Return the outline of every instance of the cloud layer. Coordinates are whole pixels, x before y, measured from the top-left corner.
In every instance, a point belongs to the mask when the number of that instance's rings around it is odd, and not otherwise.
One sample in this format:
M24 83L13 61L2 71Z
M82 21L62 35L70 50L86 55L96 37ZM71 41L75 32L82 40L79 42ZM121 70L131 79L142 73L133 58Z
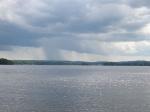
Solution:
M110 60L114 61L123 60L149 60L148 56L150 55L149 50L150 52L150 1L148 0L81 0L25 0L27 1L19 0L1 0L0 3L0 55L15 59L19 58L22 59L40 59L63 60L82 60L87 61ZM14 54L16 51L16 55L10 57L6 54ZM32 49L32 53L29 53L29 49ZM22 56L20 52L24 52Z

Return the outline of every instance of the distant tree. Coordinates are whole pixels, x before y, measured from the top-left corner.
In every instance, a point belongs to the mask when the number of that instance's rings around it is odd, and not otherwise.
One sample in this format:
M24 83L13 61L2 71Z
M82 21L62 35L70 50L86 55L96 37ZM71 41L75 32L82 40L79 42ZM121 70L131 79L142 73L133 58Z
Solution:
M13 61L5 59L6 58L0 58L0 65L13 65L14 64Z

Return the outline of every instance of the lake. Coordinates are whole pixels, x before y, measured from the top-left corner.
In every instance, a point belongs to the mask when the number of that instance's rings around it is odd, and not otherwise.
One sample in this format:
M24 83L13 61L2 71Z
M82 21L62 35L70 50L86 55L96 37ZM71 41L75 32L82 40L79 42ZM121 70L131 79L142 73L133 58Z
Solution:
M13 66L0 66L0 112L149 112L150 110L150 67L127 67L99 66L34 66L17 66Z

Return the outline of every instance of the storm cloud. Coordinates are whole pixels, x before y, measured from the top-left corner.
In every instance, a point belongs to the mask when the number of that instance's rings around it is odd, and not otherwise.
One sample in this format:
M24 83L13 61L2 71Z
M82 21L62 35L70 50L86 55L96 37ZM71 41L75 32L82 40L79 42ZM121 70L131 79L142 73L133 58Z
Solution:
M149 55L150 47L150 2L147 0L81 0L25 0L27 1L19 0L1 0L0 3L0 55L15 59L39 59L62 60L83 60L87 61L110 60L114 61L119 60L135 60L139 59L146 60ZM34 54L38 54L38 56L32 56L32 52ZM15 56L9 57L8 53ZM21 50L24 53L21 56Z

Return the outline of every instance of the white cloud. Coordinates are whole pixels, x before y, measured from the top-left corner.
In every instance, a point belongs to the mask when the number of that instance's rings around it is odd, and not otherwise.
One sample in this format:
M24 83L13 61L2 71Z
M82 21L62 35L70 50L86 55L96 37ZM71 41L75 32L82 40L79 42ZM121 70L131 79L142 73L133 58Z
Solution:
M21 59L28 60L41 60L46 59L45 53L44 53L42 48L27 47L14 47L13 50L9 51L11 50L5 51L0 51L0 56L3 57L10 59L17 60Z
M145 35L149 35L150 37L150 23L146 25L142 28L141 28L139 32Z
M63 59L64 60L79 61L92 61L90 62L97 61L105 61L103 60L108 61L127 61L140 60L144 60L142 59L149 61L150 59L150 57L148 56L143 56L139 55L141 56L129 55L130 56L122 55L111 55L105 56L93 54L84 53L80 53L73 51L61 51L61 56Z

